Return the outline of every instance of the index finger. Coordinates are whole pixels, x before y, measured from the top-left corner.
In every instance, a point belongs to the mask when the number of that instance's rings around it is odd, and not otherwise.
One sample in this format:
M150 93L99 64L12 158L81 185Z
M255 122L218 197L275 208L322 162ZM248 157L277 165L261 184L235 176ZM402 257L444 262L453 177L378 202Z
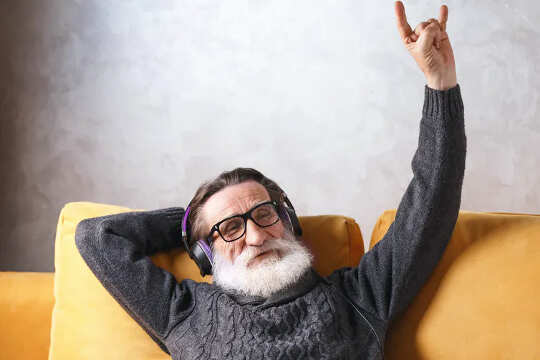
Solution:
M440 8L439 18L439 22L443 31L447 30L446 29L446 23L448 19L448 8L446 5L442 5Z
M410 26L407 21L404 7L402 2L400 1L395 1L395 6L394 6L397 22L398 30L403 41L407 41L406 40L412 32L412 30Z

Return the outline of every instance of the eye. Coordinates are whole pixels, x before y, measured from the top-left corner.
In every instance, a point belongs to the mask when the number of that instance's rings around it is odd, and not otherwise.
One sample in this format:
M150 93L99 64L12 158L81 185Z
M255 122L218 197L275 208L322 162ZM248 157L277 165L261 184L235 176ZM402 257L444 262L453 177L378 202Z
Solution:
M255 210L253 214L254 219L262 226L266 226L271 224L277 221L277 217L278 217L277 213L274 207L270 204L266 204L256 209Z
M243 219L239 218L233 218L228 220L221 224L219 229L222 234L227 235L233 235L243 230Z
M256 216L259 217L265 217L270 216L270 213L268 209L262 209L256 213Z
M225 231L228 232L233 231L239 228L239 224L236 222L228 222Z

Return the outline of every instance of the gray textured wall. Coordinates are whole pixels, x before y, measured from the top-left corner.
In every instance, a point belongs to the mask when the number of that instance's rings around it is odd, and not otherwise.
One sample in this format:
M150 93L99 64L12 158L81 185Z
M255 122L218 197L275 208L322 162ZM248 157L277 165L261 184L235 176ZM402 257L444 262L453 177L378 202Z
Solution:
M59 211L66 202L86 200L149 209L187 204L199 183L237 165L256 167L283 185L300 214L344 214L356 218L367 242L377 217L386 209L395 208L413 175L410 166L417 142L425 79L400 41L394 19L393 2L314 1L47 1L2 1L0 7L1 175L0 270L53 271L54 238ZM462 199L462 210L540 212L540 177L538 147L540 140L540 5L533 0L523 1L449 1L448 31L454 48L458 78L464 100L468 145L467 167ZM404 1L411 25L438 15L439 1Z

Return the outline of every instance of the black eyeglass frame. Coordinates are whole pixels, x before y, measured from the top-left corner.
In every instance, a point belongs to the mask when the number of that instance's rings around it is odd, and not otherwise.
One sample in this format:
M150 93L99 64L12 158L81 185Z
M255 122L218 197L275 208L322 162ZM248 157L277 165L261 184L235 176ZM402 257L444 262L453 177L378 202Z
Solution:
M246 212L242 214L233 215L221 220L212 227L208 235L207 239L211 242L213 241L212 234L217 231L221 238L226 242L233 242L239 239L244 236L247 230L247 220L250 219L258 226L262 228L270 227L280 221L279 210L279 206L277 202L273 200L258 204ZM243 218L244 222L244 228L242 234L236 238L232 240L226 240L220 231L219 226L224 222L237 217ZM260 207L269 204L273 205L277 215L278 215L276 221L271 224L267 225L261 225L250 215L253 211Z

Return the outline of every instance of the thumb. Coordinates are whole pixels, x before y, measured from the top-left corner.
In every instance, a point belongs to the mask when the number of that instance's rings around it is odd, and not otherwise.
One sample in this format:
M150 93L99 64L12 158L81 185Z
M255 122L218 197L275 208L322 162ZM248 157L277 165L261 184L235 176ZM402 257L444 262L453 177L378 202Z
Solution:
M422 50L430 50L434 44L435 41L438 44L442 35L440 27L437 22L432 22L424 28L424 30L419 37L418 42Z

